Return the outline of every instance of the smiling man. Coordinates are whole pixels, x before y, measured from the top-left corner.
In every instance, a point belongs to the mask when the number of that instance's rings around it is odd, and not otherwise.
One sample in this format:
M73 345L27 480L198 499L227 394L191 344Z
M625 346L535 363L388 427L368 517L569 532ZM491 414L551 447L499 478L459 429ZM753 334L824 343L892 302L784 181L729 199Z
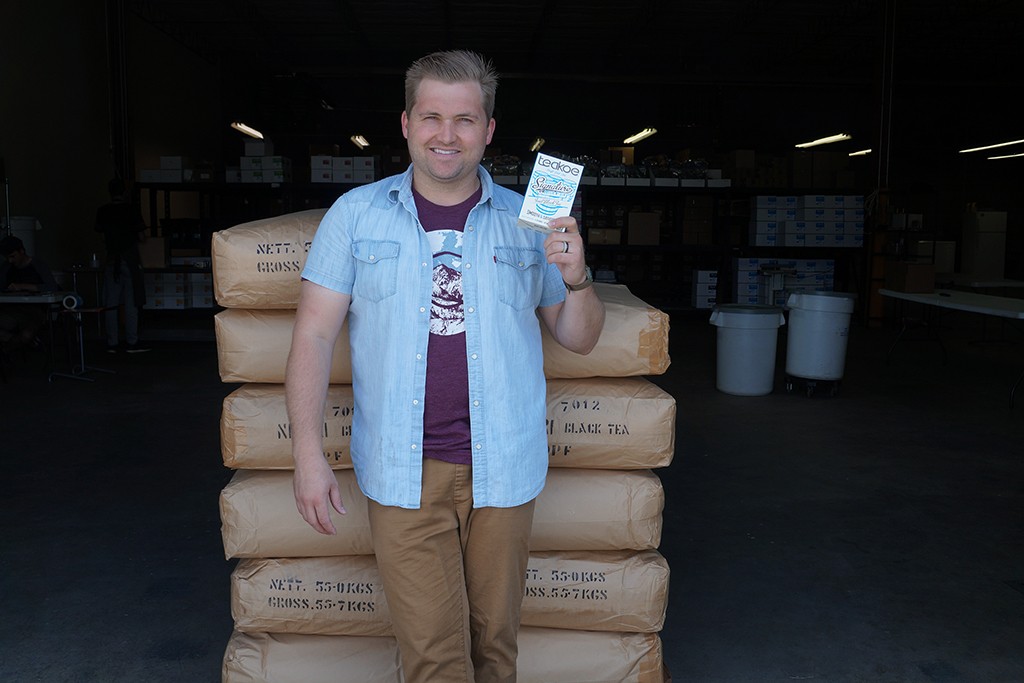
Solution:
M287 370L286 391L293 438L295 504L303 518L319 533L335 534L331 513L346 514L336 480L321 452L321 430L332 352L342 324L348 320L355 403L351 451L359 486L367 498L374 548L407 683L510 682L516 679L517 636L535 499L544 485L547 463L545 391L540 324L564 347L585 355L595 346L604 322L604 307L592 288L577 224L573 218L554 219L548 236L516 226L523 196L494 184L479 163L496 130L493 115L497 76L491 65L474 52L454 51L431 54L415 62L406 73L406 105L400 119L412 163L405 173L349 192L337 200L320 224L306 263Z

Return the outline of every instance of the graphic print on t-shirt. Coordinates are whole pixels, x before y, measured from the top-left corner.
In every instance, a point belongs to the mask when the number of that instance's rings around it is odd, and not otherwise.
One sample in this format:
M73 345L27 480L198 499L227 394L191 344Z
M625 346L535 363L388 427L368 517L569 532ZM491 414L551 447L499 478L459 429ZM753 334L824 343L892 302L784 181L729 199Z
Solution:
M465 332L461 270L463 239L463 232L456 230L442 229L428 232L427 236L434 254L433 265L433 285L430 324L430 333L445 336L457 335Z

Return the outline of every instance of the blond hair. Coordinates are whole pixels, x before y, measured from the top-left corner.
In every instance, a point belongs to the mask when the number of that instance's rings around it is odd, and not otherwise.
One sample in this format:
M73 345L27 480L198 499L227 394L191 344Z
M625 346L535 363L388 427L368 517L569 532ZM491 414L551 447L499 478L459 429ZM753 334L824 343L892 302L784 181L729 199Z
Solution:
M483 109L489 119L493 116L496 89L498 84L498 75L491 62L477 53L465 50L453 50L432 53L415 61L406 72L405 87L406 113L410 114L414 106L419 86L423 79L430 79L448 83L476 82L481 88Z

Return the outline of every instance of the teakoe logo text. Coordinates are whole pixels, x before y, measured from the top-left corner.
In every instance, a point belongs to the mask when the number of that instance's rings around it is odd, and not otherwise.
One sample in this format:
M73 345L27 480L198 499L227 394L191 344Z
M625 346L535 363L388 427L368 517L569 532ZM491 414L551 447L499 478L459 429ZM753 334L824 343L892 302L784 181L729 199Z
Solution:
M577 167L553 158L542 157L538 159L537 163L541 166L550 168L560 172L576 176L580 176L580 169Z

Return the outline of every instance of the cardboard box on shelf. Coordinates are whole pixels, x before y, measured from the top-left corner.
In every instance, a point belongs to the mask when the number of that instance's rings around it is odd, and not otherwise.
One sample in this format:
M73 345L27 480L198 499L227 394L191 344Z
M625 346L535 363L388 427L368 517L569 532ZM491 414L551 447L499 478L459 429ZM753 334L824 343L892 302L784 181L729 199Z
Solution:
M311 171L310 182L315 183L334 183L334 178L333 171L329 168L324 169L312 169Z
M697 284L716 283L718 282L718 270L693 270L693 283Z
M172 309L181 310L191 307L191 299L187 298L183 295L172 295L155 296L151 301L147 301L145 308L158 309Z
M895 261L887 264L885 274L885 288L897 291L925 293L934 291L935 277L935 264L906 261Z
M717 302L717 295L698 295L695 291L691 296L691 304L694 309L713 309Z
M593 245L617 245L621 244L621 229L607 228L589 228L586 233L587 239L587 243Z
M262 156L262 170L291 170L292 166L291 158L272 155Z
M391 150L382 155L382 176L394 175L405 171L410 163L408 152L405 150L398 149Z
M247 156L256 156L260 157L274 154L272 141L267 140L253 140L244 142L244 154Z
M262 171L263 177L263 181L271 183L292 182L292 172L290 168L286 169L271 169Z
M658 245L660 241L661 214L652 212L634 212L628 213L627 234L627 243L631 245Z
M894 213L890 219L890 227L895 230L921 231L923 228L923 214Z
M955 273L956 241L917 240L908 242L908 255L923 261L932 260L935 265L936 273Z
M168 260L168 244L166 238L149 236L143 242L139 244L140 262L144 268L163 268L167 266Z
M141 182L160 183L182 183L184 179L184 171L181 169L143 169L139 171L139 178Z
M181 156L160 156L160 169L165 170L182 170L187 166L185 158Z

